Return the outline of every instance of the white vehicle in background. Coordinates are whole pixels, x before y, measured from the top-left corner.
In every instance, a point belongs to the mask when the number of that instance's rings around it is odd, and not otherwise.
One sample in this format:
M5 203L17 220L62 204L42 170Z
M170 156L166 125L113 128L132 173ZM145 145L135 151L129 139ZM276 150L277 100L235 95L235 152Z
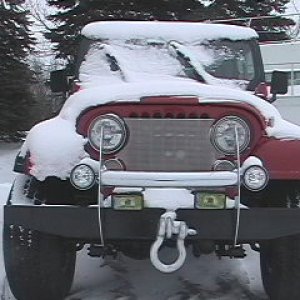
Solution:
M288 120L296 124L300 125L300 40L294 39L296 40L276 42L262 43L260 45L265 71L266 81L271 83L271 77L274 70L278 70L286 72L288 75L288 81L289 85L287 94L280 96L276 102L274 103L284 117Z
M260 46L261 51L265 70L266 78L266 82L271 82L271 75L274 70L280 70L284 71L288 73L289 81L289 90L287 95L292 96L300 96L300 40L292 40L290 41L263 43Z

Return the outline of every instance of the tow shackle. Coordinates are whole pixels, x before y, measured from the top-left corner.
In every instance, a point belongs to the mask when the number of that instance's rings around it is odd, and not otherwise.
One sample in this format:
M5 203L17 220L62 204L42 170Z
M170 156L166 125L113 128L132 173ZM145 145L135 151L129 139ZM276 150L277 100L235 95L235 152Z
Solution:
M187 235L195 235L197 232L191 228L190 230L184 221L176 221L176 212L167 212L162 215L159 222L159 226L156 241L152 245L150 251L150 259L154 267L160 271L164 273L171 273L181 268L185 261L186 257L186 251L184 241ZM165 239L170 239L173 235L177 235L177 240L176 242L178 255L176 261L170 264L166 264L161 261L158 255L159 250L161 247Z

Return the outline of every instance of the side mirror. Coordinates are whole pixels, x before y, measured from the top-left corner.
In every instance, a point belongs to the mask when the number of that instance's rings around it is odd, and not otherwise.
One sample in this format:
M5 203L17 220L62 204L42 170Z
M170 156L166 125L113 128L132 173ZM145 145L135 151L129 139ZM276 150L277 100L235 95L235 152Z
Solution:
M287 72L279 71L273 71L271 81L271 94L275 95L278 94L286 94L288 91L288 74Z
M68 80L67 77L66 70L55 70L57 71L52 71L50 74L50 87L52 92L67 92L69 88Z

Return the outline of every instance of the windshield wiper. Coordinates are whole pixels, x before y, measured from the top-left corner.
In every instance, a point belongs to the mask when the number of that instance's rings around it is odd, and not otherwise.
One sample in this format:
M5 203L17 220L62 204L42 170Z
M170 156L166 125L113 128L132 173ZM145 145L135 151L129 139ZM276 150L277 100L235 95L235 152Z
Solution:
M204 78L199 73L193 64L191 58L188 54L185 47L179 43L174 41L169 42L169 47L173 50L172 53L184 68L183 70L186 75L190 78L198 81L205 82Z
M116 71L121 71L119 64L115 56L110 55L112 54L106 53L106 57L110 64L110 67L111 71L115 72Z
M120 57L118 57L116 51L110 45L106 45L102 44L101 46L105 53L106 58L110 66L111 71L116 72L116 71L120 72L121 78L125 81L127 82L130 81L130 75L129 75L124 63Z
M195 54L189 49L185 46L176 41L171 41L168 45L173 51L173 55L177 58L179 62L183 65L185 74L190 78L198 81L210 84L215 84L219 80L206 72L203 66L195 56Z

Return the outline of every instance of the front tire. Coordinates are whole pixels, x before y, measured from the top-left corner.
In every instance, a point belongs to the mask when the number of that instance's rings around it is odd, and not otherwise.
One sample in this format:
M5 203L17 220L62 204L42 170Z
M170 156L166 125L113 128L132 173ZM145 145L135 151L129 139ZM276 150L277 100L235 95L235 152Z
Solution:
M260 258L262 281L266 292L271 300L280 300L284 299L295 300L300 300L300 290L299 286L300 278L300 235L297 235L273 240L262 244Z
M73 280L75 268L76 254L75 245L59 237L25 229L19 226L13 225L9 226L5 225L3 232L3 247L4 261L7 278L12 292L17 300L59 300L64 299L71 287Z
M76 260L76 246L75 242L56 236L24 228L17 225L4 225L3 230L3 249L4 263L7 277L11 291L17 300L60 300L64 299L71 287L74 275ZM30 185L31 181L29 176L23 175L19 175L16 179L9 196L7 204L12 205L18 202L20 196L30 205L34 205L34 201L29 196L31 193Z
M300 235L290 236L263 242L260 245L260 262L262 282L266 292L271 300L281 300L285 299L292 300L300 300L300 290L299 286L300 280ZM298 210L299 206L300 195L298 187L288 186L273 187L272 192L268 206L286 207L290 209L294 208Z

